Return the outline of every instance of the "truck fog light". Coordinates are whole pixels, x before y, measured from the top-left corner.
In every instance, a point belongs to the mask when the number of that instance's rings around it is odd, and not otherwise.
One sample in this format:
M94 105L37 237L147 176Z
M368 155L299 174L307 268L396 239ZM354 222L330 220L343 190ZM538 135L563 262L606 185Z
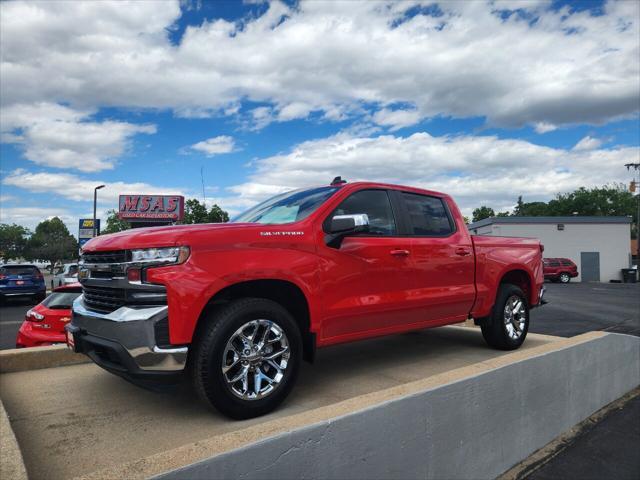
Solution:
M133 282L140 282L141 280L141 269L139 268L129 268L127 271L127 277L128 281Z

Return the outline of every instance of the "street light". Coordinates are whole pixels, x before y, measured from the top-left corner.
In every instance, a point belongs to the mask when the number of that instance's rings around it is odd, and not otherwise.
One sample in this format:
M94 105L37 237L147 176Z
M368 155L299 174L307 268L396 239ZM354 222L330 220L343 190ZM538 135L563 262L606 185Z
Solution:
M94 195L93 216L93 232L92 237L96 238L96 217L97 197L97 191L105 187L105 185L100 185L94 188Z

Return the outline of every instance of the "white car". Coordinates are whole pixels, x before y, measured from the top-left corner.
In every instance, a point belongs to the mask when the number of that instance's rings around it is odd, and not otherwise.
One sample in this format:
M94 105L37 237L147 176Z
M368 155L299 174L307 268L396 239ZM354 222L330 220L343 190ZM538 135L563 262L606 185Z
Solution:
M53 285L54 288L57 287L77 282L78 280L78 263L71 263L69 264L65 264L60 267L54 272Z

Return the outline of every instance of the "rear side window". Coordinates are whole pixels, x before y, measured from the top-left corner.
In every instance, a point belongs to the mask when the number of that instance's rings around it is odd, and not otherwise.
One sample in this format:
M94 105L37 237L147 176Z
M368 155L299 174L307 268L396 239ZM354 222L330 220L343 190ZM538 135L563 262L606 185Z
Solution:
M413 235L426 236L446 236L450 234L454 231L453 224L442 199L435 197L428 196L403 192L402 194L409 218L410 222L409 228Z
M385 190L362 190L351 195L338 206L331 216L339 215L360 214L367 214L369 221L369 231L368 235L385 236L393 236L397 234L396 225L388 195Z
M49 295L41 304L51 309L71 309L73 302L76 298L80 296L81 291L70 291L65 292L54 292Z
M563 266L571 266L574 264L569 260L562 260L561 262Z
M39 271L36 267L26 266L6 266L0 269L0 274L7 276L21 275L22 276L33 276L37 275Z

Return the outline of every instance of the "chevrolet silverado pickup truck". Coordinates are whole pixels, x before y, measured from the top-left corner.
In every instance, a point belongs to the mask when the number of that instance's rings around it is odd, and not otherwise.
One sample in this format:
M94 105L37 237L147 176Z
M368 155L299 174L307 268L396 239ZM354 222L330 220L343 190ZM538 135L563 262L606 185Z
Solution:
M228 223L142 228L94 238L83 247L79 276L84 293L74 301L72 321L67 327L68 346L89 356L98 365L133 382L146 385L175 381L188 374L200 398L227 416L238 419L259 416L276 408L293 388L302 360L313 361L317 347L463 322L473 317L490 347L507 350L519 348L528 333L529 309L541 303L543 292L542 245L535 239L470 236L456 203L446 194L416 188L365 182L347 184L338 177L331 184L284 193L267 200Z

